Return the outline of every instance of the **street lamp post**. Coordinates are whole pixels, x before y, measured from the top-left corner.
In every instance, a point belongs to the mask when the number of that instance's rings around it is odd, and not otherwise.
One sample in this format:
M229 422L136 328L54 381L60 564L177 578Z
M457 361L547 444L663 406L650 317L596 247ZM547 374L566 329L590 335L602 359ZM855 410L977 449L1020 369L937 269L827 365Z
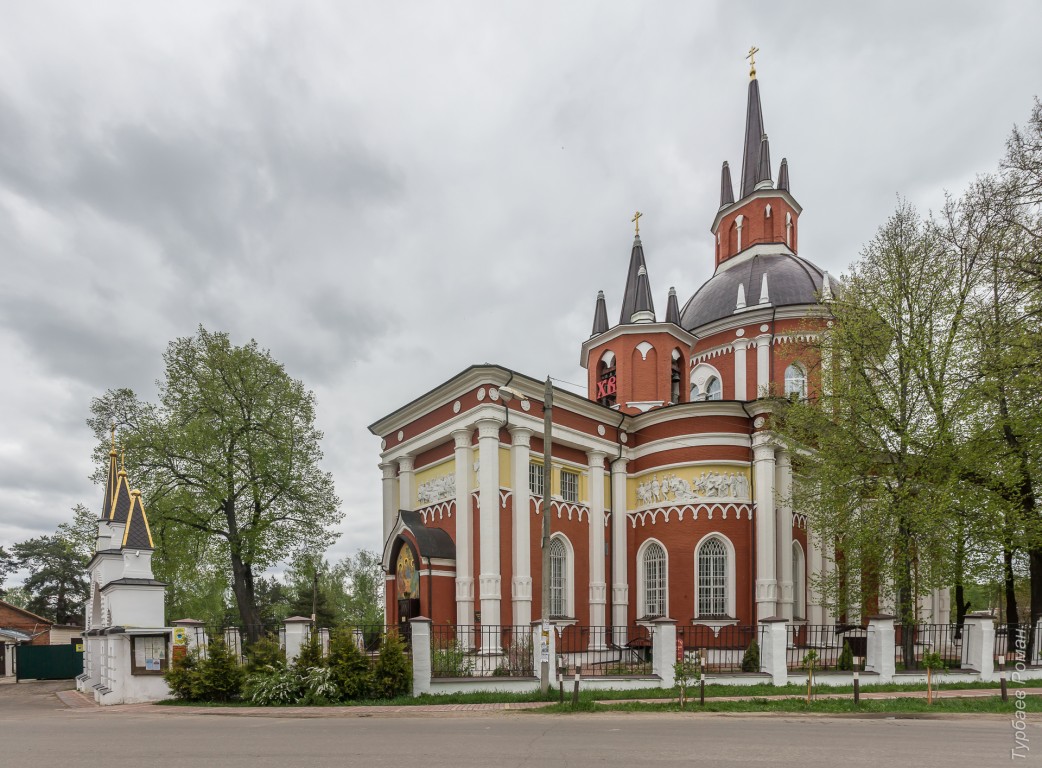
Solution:
M551 379L548 375L544 386L543 419L544 423L543 438L543 453L544 457L543 476L543 490L541 507L542 519L541 552L542 557L541 572L541 632L547 632L550 618L550 576L551 572L550 551L550 529L552 477L552 424L553 390ZM540 690L544 695L548 692L550 672L550 658L541 654L540 667ZM527 401L527 396L503 385L499 390L502 399L507 402L514 396Z

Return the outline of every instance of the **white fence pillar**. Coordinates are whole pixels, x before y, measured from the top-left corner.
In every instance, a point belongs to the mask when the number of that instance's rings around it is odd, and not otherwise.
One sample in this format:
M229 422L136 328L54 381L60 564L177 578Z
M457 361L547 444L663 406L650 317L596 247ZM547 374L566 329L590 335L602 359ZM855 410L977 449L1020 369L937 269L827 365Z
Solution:
M763 629L760 650L760 671L771 676L772 684L776 686L785 686L788 682L787 656L788 634L788 627L786 618L777 616L761 620L760 625Z
M541 621L531 621L532 635L533 669L536 677L540 676L541 665L543 656L543 645L544 639ZM549 673L549 678L552 682L556 677L558 664L556 642L556 628L549 623L546 637L548 662L550 666Z
M323 628L319 630L320 646L323 657L329 657L330 635L330 628Z
M1042 664L1042 639L1042 617L1037 622L1034 628L1034 636L1027 638L1031 648L1031 659L1027 662L1031 665L1038 665Z
M424 617L417 617L410 620L411 633L413 678L412 695L416 697L430 692L431 688L432 665L431 652L431 632L432 620Z
M962 643L962 667L979 673L981 681L990 681L994 679L995 666L993 653L995 636L994 619L989 613L969 613L964 619Z
M892 681L896 671L895 653L896 649L896 636L893 616L885 615L869 616L867 631L865 672L877 674L879 683L888 683Z
M307 642L311 623L309 618L297 616L285 619L285 654L287 664L292 664L300 654L302 646Z
M673 688L675 683L676 641L677 637L676 626L676 620L663 617L653 621L654 628L652 640L652 672L661 678L661 688Z

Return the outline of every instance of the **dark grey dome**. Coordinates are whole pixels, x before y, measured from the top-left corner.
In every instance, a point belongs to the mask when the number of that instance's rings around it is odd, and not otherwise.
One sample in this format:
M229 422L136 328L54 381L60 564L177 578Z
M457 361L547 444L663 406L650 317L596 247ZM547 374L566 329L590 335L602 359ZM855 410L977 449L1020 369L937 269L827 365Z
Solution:
M797 256L782 254L759 255L732 265L725 262L712 278L702 285L682 309L680 326L690 331L717 320L733 316L738 305L739 285L744 286L745 307L753 307L760 303L763 275L767 274L769 304L775 307L817 303L823 291L825 273L810 262Z

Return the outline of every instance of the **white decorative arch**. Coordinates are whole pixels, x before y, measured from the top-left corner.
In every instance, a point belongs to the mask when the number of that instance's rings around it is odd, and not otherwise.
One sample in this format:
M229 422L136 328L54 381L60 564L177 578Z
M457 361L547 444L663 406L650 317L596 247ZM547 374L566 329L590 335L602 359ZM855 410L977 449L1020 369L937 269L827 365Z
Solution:
M691 391L692 395L691 400L696 400L694 387L698 388L698 399L705 399L707 383L714 377L720 382L722 388L723 381L719 369L709 363L703 362L699 362L692 370L690 376Z
M550 544L551 548L554 542L558 541L563 545L565 553L565 562L563 572L564 585L563 596L564 610L562 614L566 617L575 617L574 589L575 585L574 570L575 556L571 542L565 534L558 532L551 536Z
M668 570L669 556L667 547L659 540L655 538L649 538L641 544L637 551L635 565L637 577L637 617L649 617L646 598L646 577L644 565L644 557L650 547L655 544L661 549L664 557L663 590L662 602L663 608L663 613L655 615L668 616L669 612L669 585Z
M609 368L613 366L615 361L615 356L614 352L610 350L606 350L602 355L599 361L599 363Z
M704 544L711 540L719 540L723 545L726 553L725 582L725 599L728 617L735 618L737 614L736 609L736 559L734 546L729 538L717 531L704 536L699 540L694 549L694 615L696 620L701 618L698 611L699 601L699 553Z

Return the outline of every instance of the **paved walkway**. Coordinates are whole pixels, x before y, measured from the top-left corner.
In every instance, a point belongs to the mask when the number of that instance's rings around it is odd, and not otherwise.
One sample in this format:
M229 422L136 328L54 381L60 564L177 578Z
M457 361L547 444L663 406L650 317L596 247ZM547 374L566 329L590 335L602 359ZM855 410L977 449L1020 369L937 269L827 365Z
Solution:
M58 698L68 707L76 709L94 709L100 713L113 714L141 711L178 715L216 715L248 717L318 718L390 716L449 715L457 713L514 711L538 709L547 706L547 702L476 703L469 704L387 705L311 707L258 707L236 706L225 707L185 706L157 706L150 703L132 704L101 707L94 702L92 697L71 690L57 692ZM978 698L999 696L999 688L987 689L942 690L934 692L934 698ZM706 702L724 702L754 700L782 700L802 697L794 694L774 694L776 695L707 697ZM890 699L925 698L925 691L907 691L903 692L862 692L861 699ZM607 705L630 702L651 703L668 703L674 699L650 698L615 700L604 699L596 703ZM852 699L852 693L817 693L814 699ZM1017 688L1029 695L1042 695L1042 688ZM689 701L697 698L697 688L688 697Z

